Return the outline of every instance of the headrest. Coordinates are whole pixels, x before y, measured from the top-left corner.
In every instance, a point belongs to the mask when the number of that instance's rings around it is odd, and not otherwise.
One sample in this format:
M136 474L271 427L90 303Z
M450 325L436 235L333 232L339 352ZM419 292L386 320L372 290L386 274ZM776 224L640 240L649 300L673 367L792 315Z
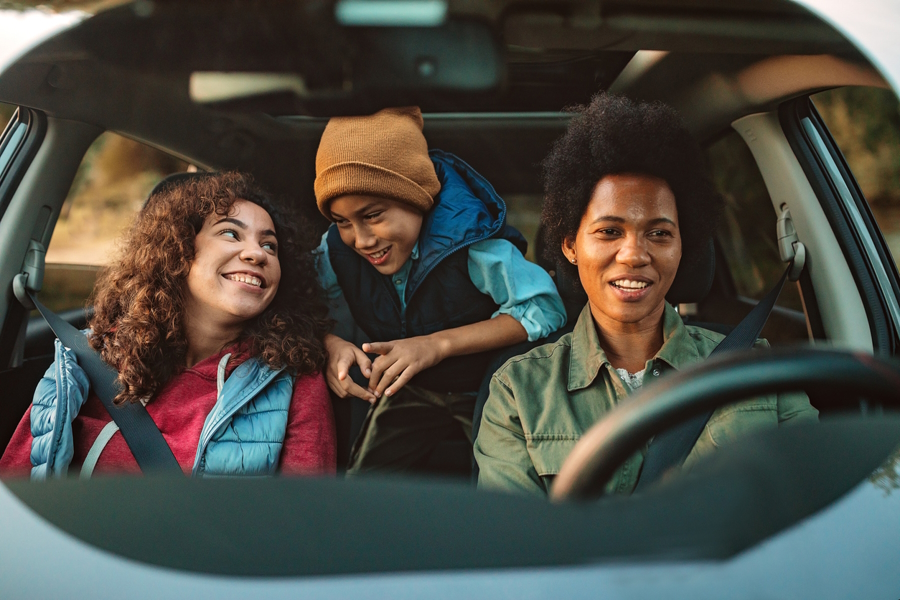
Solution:
M199 172L178 172L170 174L157 183L148 195L148 199L156 194L161 192L167 187L171 185L187 181L199 179L212 175L214 173L197 171Z
M698 251L695 260L680 265L666 299L671 304L676 305L686 303L697 303L704 299L710 291L715 272L715 250L713 241L710 237L704 249Z

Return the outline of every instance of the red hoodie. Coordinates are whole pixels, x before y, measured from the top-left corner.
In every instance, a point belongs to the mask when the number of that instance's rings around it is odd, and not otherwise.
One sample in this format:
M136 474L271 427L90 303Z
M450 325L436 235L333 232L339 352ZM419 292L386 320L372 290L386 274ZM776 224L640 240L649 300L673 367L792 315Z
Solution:
M185 473L190 474L194 463L201 431L206 418L215 404L217 395L217 368L222 357L229 349L204 360L175 377L147 404L147 409ZM289 411L285 437L280 459L280 471L285 474L334 474L336 467L336 445L334 421L328 390L322 375L316 374L297 378ZM98 435L111 418L97 396L92 392L73 423L74 449L72 472L77 472ZM0 462L0 474L7 476L28 476L32 467L31 456L30 406L19 424ZM140 469L120 432L116 432L105 447L94 469L94 474L113 473L140 473ZM240 357L226 368L226 377L242 362Z

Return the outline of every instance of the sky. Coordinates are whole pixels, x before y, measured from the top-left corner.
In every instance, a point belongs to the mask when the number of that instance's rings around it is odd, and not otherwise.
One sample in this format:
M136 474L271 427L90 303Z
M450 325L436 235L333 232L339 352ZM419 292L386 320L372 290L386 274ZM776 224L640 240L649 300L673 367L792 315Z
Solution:
M86 13L75 11L60 13L54 13L36 9L27 11L7 10L0 10L0 68L4 68L13 60L35 45L53 34L74 24L86 17Z

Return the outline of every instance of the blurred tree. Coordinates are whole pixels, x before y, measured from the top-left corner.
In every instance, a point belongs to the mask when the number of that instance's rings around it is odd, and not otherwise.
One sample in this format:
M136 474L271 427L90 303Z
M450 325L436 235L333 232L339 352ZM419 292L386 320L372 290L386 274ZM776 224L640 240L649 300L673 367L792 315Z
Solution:
M821 92L811 97L841 151L873 213L877 223L896 262L900 262L900 102L891 90L867 87L847 87Z
M889 495L895 490L900 489L900 449L899 449L890 457L877 469L870 475L869 480L875 485L884 491L885 495Z
M868 202L873 206L900 206L900 104L891 90L867 87L844 87L813 95L813 101L845 157Z
M2 120L2 127L6 126L14 113L17 107L13 105L0 103L0 120Z
M85 154L64 204L48 250L47 262L93 264L107 264L112 257L115 240L141 207L153 186L170 173L186 170L189 166L186 162L146 145L107 131L98 137Z

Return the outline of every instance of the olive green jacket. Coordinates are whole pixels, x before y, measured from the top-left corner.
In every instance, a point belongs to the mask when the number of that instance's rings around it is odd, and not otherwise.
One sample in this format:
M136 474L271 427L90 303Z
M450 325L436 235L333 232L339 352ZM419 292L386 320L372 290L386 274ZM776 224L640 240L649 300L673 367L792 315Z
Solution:
M566 458L583 433L628 396L629 391L602 351L588 304L582 312L572 333L563 336L555 343L542 346L509 360L494 374L474 450L480 471L478 483L480 488L530 492L545 494ZM780 394L756 398L720 408L714 412L684 464L688 470L703 456L755 429L776 426L785 421L816 420L818 414L804 394ZM667 303L663 320L664 343L655 357L646 363L644 386L652 385L654 379L673 369L678 370L705 359L725 336L695 326L685 326L680 316ZM625 462L606 487L607 493L630 493L636 485L646 448ZM758 340L756 347L769 346L764 340Z

